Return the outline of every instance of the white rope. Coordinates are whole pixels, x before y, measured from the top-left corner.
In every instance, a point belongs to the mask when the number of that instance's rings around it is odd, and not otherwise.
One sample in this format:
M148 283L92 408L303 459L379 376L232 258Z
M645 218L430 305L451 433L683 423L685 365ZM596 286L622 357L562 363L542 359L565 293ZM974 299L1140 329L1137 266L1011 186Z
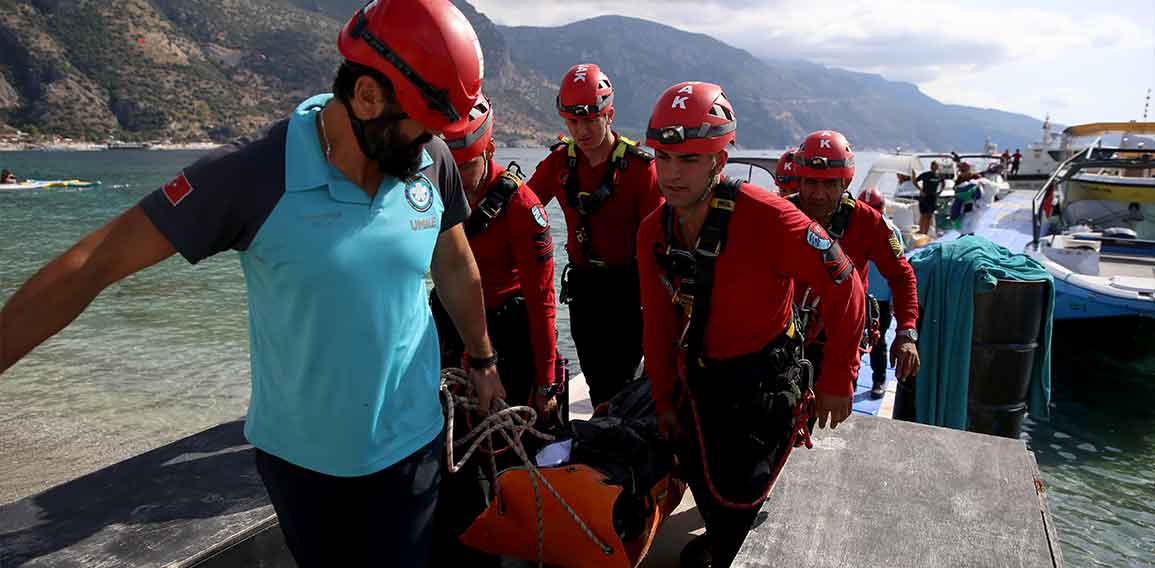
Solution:
M509 406L502 400L494 400L491 404L491 412L465 436L460 441L454 442L454 422L455 412L458 407L468 412L479 410L480 404L474 387L466 372L456 367L442 370L441 381L441 391L447 413L447 463L451 474L459 471L482 444L487 443L495 488L495 499L501 501L500 488L497 480L493 438L494 434L500 435L521 460L529 475L534 494L538 528L537 551L539 567L543 564L544 550L544 518L539 483L558 501L588 538L608 556L613 555L613 549L594 534L592 530L541 473L527 453L522 443L522 435L527 432L545 441L553 441L556 437L539 431L532 427L537 418L537 411L531 406ZM468 447L459 461L454 461L455 451L463 447Z

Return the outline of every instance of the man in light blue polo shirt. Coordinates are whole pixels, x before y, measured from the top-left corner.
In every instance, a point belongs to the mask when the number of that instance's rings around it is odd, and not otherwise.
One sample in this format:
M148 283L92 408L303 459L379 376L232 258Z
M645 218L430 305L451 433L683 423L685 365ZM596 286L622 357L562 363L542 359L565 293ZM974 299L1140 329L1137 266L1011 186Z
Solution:
M444 452L443 419L439 399L439 342L426 299L425 274L430 274L471 355L472 376L484 409L494 397L504 397L486 327L480 278L461 225L468 212L458 171L445 144L431 135L466 116L480 92L482 64L476 36L463 15L445 0L396 0L386 3L371 2L353 16L338 38L344 61L334 82L334 94L309 98L289 116L254 135L209 154L41 270L12 297L0 315L0 373L73 320L105 286L179 252L192 264L229 248L239 251L249 297L252 393L245 433L256 449L256 461L288 544L299 566L425 565Z

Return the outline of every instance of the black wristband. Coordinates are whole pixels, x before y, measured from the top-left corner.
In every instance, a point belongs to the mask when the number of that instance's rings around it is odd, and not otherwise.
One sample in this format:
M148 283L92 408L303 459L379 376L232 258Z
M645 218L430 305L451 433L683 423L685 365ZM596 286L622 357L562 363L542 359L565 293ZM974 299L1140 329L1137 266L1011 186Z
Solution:
M474 370L480 370L489 368L495 366L498 361L498 355L495 349L490 356L481 358L469 356L468 360L470 368Z

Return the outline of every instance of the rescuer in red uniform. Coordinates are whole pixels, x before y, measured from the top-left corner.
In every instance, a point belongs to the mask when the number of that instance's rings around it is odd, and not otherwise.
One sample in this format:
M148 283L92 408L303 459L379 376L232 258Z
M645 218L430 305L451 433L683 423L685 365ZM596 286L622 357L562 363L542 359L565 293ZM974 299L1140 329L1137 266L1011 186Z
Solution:
M794 194L798 191L798 179L794 162L794 149L787 149L781 156L776 164L775 181L779 189L780 195L784 197Z
M460 172L472 213L463 226L481 276L489 334L498 355L498 368L510 405L533 405L541 417L551 417L557 410L556 397L564 371L557 368L553 247L548 218L542 205L517 172L504 169L493 158L495 147L492 137L494 116L488 100L481 96L464 123L445 129L444 136ZM499 559L465 547L457 538L488 505L490 488L481 454L476 454L464 468L446 478L437 512L434 565L500 566ZM432 300L442 346L443 366L460 366L464 347L458 334L434 293Z
M612 130L614 90L607 76L595 64L578 64L563 76L556 106L571 136L561 140L537 167L529 183L544 206L556 197L567 221L568 239L565 247L570 260L563 274L560 302L569 304L570 326L578 357L595 406L611 398L636 374L642 355L642 325L634 243L641 220L662 203L656 185L652 157L635 143Z
M821 425L837 425L851 414L851 381L859 366L858 347L863 327L863 287L850 261L822 228L783 199L765 189L719 176L728 157L726 147L735 139L736 121L733 108L718 85L689 81L670 87L657 101L647 129L647 144L655 149L658 181L667 204L646 218L638 234L639 266L645 322L645 364L662 432L675 443L681 474L690 486L706 524L706 534L686 556L709 557L714 566L727 566L736 554L784 458L804 430L811 396ZM811 395L809 373L800 353L801 341L792 307L796 280L820 291L829 302L822 315L829 333L828 362Z
M862 201L855 199L846 191L854 177L854 152L842 133L824 129L810 134L795 153L795 165L800 182L799 193L790 199L808 216L821 224L852 261L865 287L868 283L868 261L873 261L890 286L897 327L896 339L891 350L891 364L896 365L896 376L901 379L918 374L919 362L916 327L918 315L917 285L914 271L905 257L901 238L893 226L879 211ZM822 368L823 348L819 325L808 330L807 336L817 339L805 351L817 370ZM811 294L805 302L822 310L821 294ZM864 335L864 349L873 346L877 338L867 336L878 329L872 329ZM882 386L875 376L876 390ZM879 314L873 314L875 325Z

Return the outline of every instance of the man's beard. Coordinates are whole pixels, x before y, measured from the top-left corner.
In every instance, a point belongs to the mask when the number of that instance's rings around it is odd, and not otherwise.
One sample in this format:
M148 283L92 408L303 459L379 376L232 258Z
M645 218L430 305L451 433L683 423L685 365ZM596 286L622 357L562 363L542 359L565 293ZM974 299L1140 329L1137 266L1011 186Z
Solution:
M383 173L399 179L406 179L415 175L420 170L424 145L432 139L432 134L424 133L408 143L402 141L399 118L379 117L374 119L363 121L363 139L362 150L368 158L374 161Z

